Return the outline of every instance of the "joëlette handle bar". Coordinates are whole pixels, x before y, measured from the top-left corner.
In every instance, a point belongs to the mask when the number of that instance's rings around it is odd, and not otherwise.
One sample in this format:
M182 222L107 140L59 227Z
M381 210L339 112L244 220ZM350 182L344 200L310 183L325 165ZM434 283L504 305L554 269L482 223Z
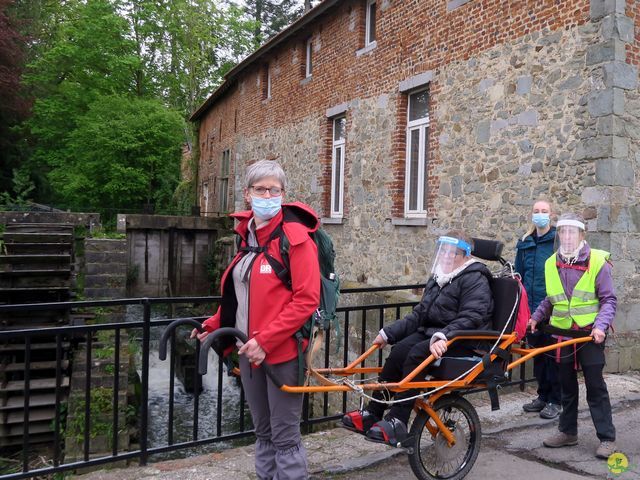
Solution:
M160 340L159 351L159 356L160 360L164 361L167 356L167 343L169 339L174 333L177 328L184 325L189 325L197 329L200 334L205 330L202 327L202 323L194 319L179 319L170 323L165 330L162 335Z
M202 343L202 347L200 351L198 363L198 374L203 375L207 374L208 355L208 351L216 340L225 336L232 336L244 343L248 341L248 336L236 328L228 327L222 327L208 334L204 341ZM260 366L266 374L279 389L284 385L276 376L273 371L273 367L263 361Z

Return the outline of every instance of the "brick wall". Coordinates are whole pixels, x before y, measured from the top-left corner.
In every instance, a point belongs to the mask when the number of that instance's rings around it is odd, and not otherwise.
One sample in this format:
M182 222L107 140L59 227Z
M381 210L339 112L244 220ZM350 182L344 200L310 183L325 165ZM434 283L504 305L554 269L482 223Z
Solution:
M346 1L331 10L310 29L300 33L296 39L286 42L242 73L236 85L203 117L200 130L201 153L200 185L208 181L210 206L203 206L203 210L217 213L219 162L223 151L234 146L238 136L250 136L296 122L310 115L321 118L326 108L357 98L369 98L397 90L398 82L417 73L437 69L452 62L466 59L495 45L541 30L569 29L588 21L589 5L588 0L555 1L472 1L448 13L445 1L378 1L376 48L362 54L357 53L364 45L365 14L364 1ZM404 179L404 135L401 119L394 145L396 164L393 178L389 178L388 187L393 198L393 216L401 216L403 211ZM305 42L310 35L313 40L313 77L304 80ZM431 130L430 143L430 165L437 165L437 123L433 122ZM429 176L429 216L435 215L434 193L438 188L438 177ZM271 68L272 94L271 99L264 99L265 63ZM232 170L231 185L235 179L235 169L257 158L236 158ZM279 153L274 145L261 156L278 158ZM322 183L324 195L322 206L325 215L328 207L326 184ZM436 80L431 86L433 106L437 100L438 86ZM324 136L324 125L320 124L310 135ZM321 162L326 163L326 149L319 152ZM398 115L402 117L403 107L396 104Z

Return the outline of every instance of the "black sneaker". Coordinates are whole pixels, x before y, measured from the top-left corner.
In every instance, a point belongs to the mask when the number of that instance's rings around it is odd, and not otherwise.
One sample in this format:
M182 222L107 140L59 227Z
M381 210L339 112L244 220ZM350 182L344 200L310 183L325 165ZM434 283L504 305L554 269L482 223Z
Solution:
M374 424L381 419L365 409L366 410L356 410L346 413L342 418L341 423L343 427L361 434L365 434Z
M553 419L559 416L561 409L559 405L551 403L547 403L545 407L540 411L540 417L544 419Z
M546 404L546 402L545 402L538 397L537 398L530 402L523 405L523 410L526 412L540 412L545 408Z
M378 422L373 425L366 434L366 438L374 442L383 443L395 447L401 446L401 443L407 439L408 435L407 425L397 418L387 415L384 420Z

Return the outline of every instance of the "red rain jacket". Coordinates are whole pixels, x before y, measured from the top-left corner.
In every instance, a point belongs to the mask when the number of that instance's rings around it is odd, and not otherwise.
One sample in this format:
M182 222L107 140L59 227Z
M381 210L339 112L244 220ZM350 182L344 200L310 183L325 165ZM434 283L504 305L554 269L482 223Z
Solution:
M254 338L266 353L265 361L270 364L277 364L297 358L297 342L293 336L319 306L320 294L320 277L317 246L308 234L317 230L319 223L316 213L308 206L299 202L283 204L283 209L264 227L256 230L258 245L264 245L278 224L283 223L283 230L290 244L289 253L292 289L288 289L273 271L263 253L259 253L252 265L249 284L249 299L248 338ZM244 253L238 252L223 274L221 282L222 301L217 313L203 322L204 330L211 332L220 327L235 327L236 301L232 270ZM253 211L243 211L230 215L240 222L235 229L245 246L248 230L248 223L253 215ZM268 253L281 263L284 263L280 254L280 237L275 237L268 246ZM229 347L235 341L231 341L223 347ZM306 349L307 339L302 347Z

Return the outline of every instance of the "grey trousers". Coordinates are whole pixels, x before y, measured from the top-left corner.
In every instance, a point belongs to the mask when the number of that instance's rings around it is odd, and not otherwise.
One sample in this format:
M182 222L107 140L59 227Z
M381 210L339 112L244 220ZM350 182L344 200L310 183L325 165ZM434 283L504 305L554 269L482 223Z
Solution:
M303 403L303 395L283 392L273 384L261 368L252 368L244 355L240 355L241 380L250 409L257 439L255 447L255 464L258 480L303 480L308 478L306 451L301 441L300 422ZM298 359L272 366L274 372L283 383L289 385L296 385L298 376Z

